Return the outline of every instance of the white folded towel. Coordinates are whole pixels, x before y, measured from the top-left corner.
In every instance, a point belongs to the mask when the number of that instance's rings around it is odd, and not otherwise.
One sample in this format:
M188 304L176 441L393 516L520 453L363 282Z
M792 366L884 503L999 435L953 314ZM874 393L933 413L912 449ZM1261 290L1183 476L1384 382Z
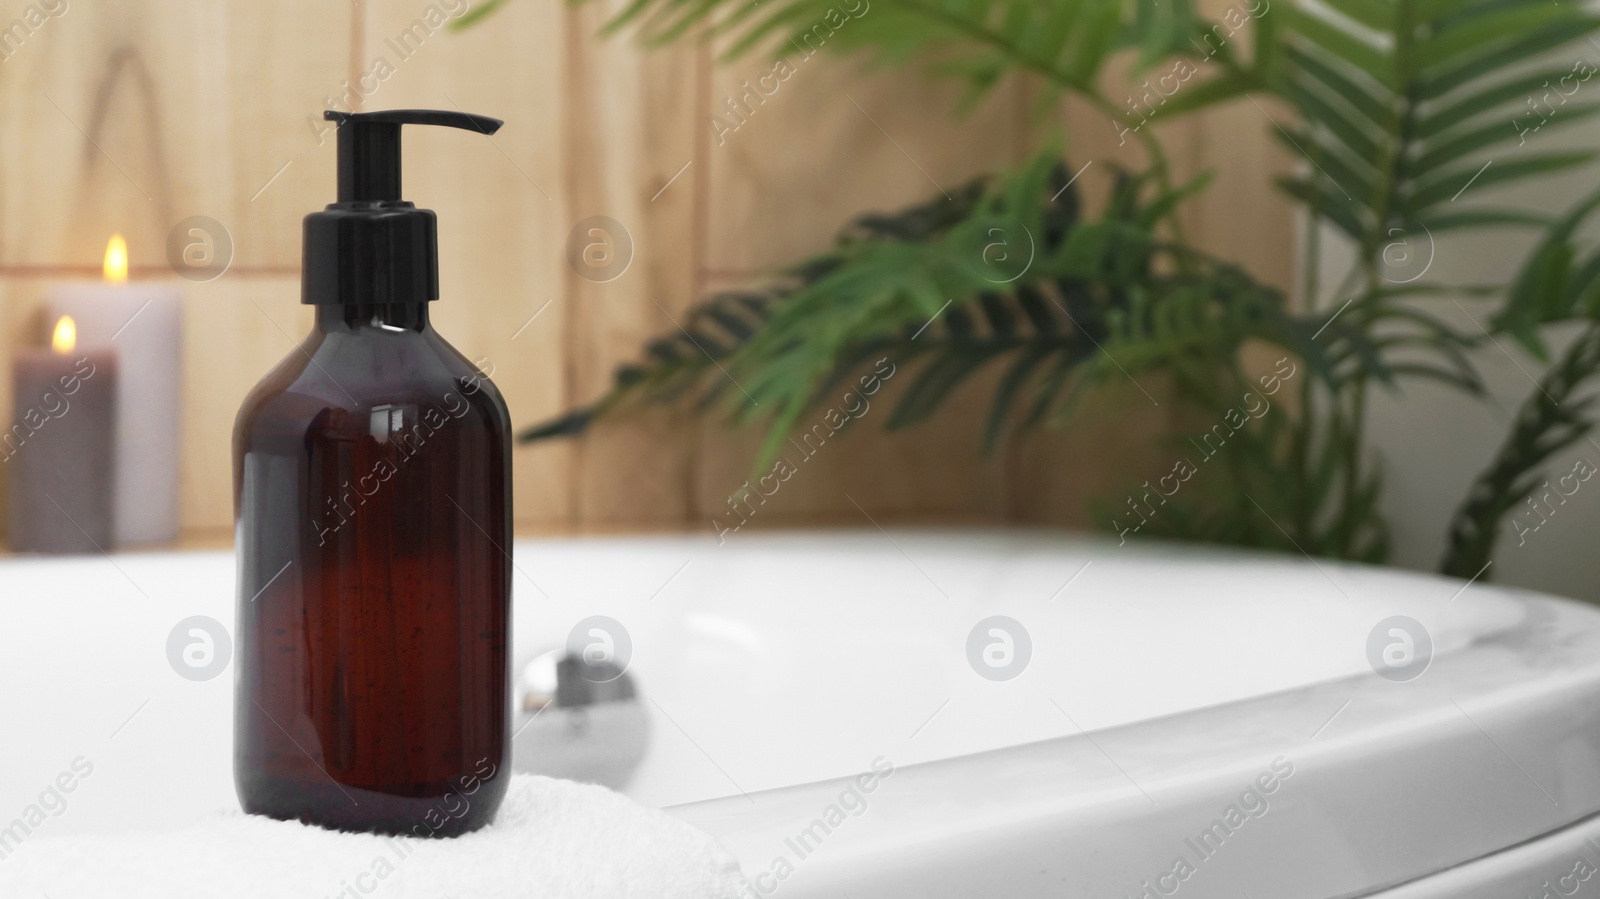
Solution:
M422 839L344 833L236 813L209 818L177 831L33 837L0 863L0 896L60 899L255 899L581 899L735 899L742 883L737 863L710 836L681 821L601 787L539 776L516 774L493 824L457 839Z

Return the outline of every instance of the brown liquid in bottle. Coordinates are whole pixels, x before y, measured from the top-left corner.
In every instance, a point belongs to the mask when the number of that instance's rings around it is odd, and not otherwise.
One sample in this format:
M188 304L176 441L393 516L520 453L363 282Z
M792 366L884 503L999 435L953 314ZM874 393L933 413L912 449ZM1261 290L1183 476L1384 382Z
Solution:
M508 643L510 583L509 416L495 386L430 328L424 303L318 307L317 329L246 400L235 427L236 530L240 566L237 647L235 780L245 811L344 829L436 836L464 834L491 821L508 785Z

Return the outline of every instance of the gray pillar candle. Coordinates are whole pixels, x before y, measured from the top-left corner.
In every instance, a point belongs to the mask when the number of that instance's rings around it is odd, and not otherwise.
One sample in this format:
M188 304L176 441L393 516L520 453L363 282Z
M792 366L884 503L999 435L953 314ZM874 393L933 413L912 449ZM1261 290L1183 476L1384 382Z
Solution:
M111 350L118 360L117 421L115 432L115 494L113 505L115 543L121 546L170 543L177 539L179 528L179 486L182 337L182 296L177 288L160 281L127 281L127 246L117 234L107 246L103 281L54 284L46 294L47 326L53 326L61 316L72 316L77 326L79 348L86 350Z
M75 553L109 551L113 546L114 453L117 373L114 354L106 351L77 351L69 319L63 319L52 350L19 349L13 364L14 412L10 428L0 436L0 465L9 469L9 542L13 549L26 552Z

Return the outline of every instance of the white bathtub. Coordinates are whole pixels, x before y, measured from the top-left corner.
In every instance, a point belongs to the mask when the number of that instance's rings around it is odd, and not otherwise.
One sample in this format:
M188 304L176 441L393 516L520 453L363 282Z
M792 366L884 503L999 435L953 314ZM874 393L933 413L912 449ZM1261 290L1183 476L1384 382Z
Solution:
M630 669L651 722L648 748L626 791L712 832L741 860L753 894L804 897L1191 896L1195 897L1520 896L1571 873L1580 857L1599 870L1600 759L1600 616L1589 608L1486 585L1307 560L1076 540L1042 532L864 531L772 535L692 536L525 541L516 545L515 630L518 657L561 645L576 622L600 614L622 622L633 645ZM228 553L0 561L0 709L6 726L0 768L0 828L80 756L94 772L32 837L171 825L235 805L231 776L231 676L196 682L177 676L167 659L167 637L178 620L205 614L233 626L234 576ZM1431 663L1412 681L1377 676L1367 649L1375 625L1397 614L1421 622L1433 642ZM974 625L997 614L1021 623L1032 646L1027 668L1010 680L990 680L968 651Z

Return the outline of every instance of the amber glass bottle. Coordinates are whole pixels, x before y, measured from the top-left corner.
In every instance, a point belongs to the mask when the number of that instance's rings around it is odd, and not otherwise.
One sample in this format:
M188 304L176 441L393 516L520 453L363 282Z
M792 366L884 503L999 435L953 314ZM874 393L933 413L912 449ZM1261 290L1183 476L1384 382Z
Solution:
M234 772L241 804L250 812L344 829L433 836L456 836L492 821L509 779L508 639L510 582L509 419L505 404L488 378L430 328L427 303L436 297L433 214L398 200L399 124L455 124L493 131L495 120L413 111L340 115L339 202L306 219L305 300L317 307L314 331L247 397L235 424L235 496L239 578Z

